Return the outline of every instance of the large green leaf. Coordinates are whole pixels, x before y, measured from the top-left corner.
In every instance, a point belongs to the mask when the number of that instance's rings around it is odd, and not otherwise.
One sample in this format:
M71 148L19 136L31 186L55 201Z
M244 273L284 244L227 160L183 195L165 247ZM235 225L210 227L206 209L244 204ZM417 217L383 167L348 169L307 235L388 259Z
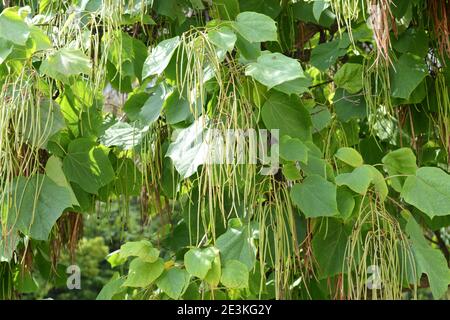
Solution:
M104 145L109 147L114 146L118 147L124 150L129 150L133 148L138 145L141 141L142 135L142 130L139 129L128 123L124 122L118 121L107 129L101 137L100 141Z
M414 206L423 212L431 218L435 216L443 216L450 215L450 176L441 169L430 167L422 167L417 170L416 174L407 178L402 188L401 195L406 202Z
M335 107L335 111L338 119L343 122L347 122L352 119L364 119L367 115L367 108L366 101L363 94L351 94L346 92L343 88L337 89L333 98L333 102Z
M391 178L392 186L396 191L401 192L403 184L407 177L398 177L398 175L414 175L417 170L416 158L413 152L410 148L401 148L391 152L384 156L382 160L384 167L387 171L390 176L395 176Z
M418 57L409 53L404 53L400 58L394 65L395 69L394 74L393 72L391 87L392 91L392 95L397 98L408 99L412 93L419 85L428 74L428 69L426 64L423 58Z
M115 174L108 158L109 151L104 147L98 146L93 142L86 138L80 138L72 141L69 145L67 154L63 161L63 169L69 181L77 183L85 192L96 194L99 188L103 187L114 179Z
M403 53L410 53L416 55L420 57L425 57L429 49L428 38L427 34L423 28L410 28L397 37L399 39L393 38L393 48L397 51ZM406 3L406 2L400 1Z
M205 281L214 287L218 285L220 281L221 277L221 263L220 256L217 251L216 256L212 262L210 270L208 272L205 277Z
M349 187L349 188L357 193L364 195L367 191L372 180L372 172L369 166L362 166L355 169L350 173L343 173L336 176L336 184L339 186L345 185Z
M0 228L0 263L3 262L10 262L14 255L14 253L21 239L20 235L19 237L19 232L15 231L12 232L8 234L8 237L2 235L2 231Z
M47 161L45 169L45 174L59 186L65 188L69 191L72 205L79 206L79 203L73 191L71 186L67 180L67 179L62 168L63 164L61 159L55 156L51 156Z
M165 272L157 281L158 288L159 288L172 299L179 299L184 292L187 288L189 284L190 276L186 270L175 267Z
M120 249L120 258L126 258L130 256L134 256L139 257L143 261L153 263L158 260L159 254L159 250L153 247L149 240L140 240L142 241L128 242L122 245Z
M335 185L318 175L310 175L302 183L294 185L291 190L291 197L294 204L300 208L307 218L314 217L318 217L333 216L338 214L336 195L337 190Z
M72 204L71 194L69 189L60 186L47 176L38 174L28 178L21 176L15 178L12 188L11 197L13 205L8 215L8 226L16 229L36 240L47 240L53 226L66 208L70 208Z
M249 283L249 271L246 266L246 265L241 262L237 260L230 260L225 266L222 270L221 283L227 287L233 289L243 289L248 287Z
M165 156L171 158L176 169L182 178L186 178L194 174L199 166L205 163L208 153L208 144L203 139L207 118L202 116L187 128L180 130L175 140L170 145Z
M251 11L260 13L268 16L275 19L281 11L281 6L279 0L239 0L240 7L241 11Z
M301 65L297 60L287 57L280 53L268 53L264 52L256 61L248 64L245 71L245 75L251 76L256 80L265 85L270 89L271 88L281 84L298 78L305 77Z
M81 74L90 74L91 70L91 63L89 59L81 50L77 49L73 49L65 47L55 52L47 57L42 63L39 70L44 74L50 77L60 81L68 84L70 76Z
M354 94L360 91L363 87L363 67L361 64L349 63L345 63L337 72L334 77L334 81L337 86L344 89L349 93Z
M12 52L14 47L14 44L11 42L7 40L0 38L0 65L3 63Z
M44 32L43 30L38 27L34 26L30 26L30 36L33 40L36 46L36 50L39 51L50 49L52 48L52 44L50 39L49 38Z
M197 277L201 279L205 279L205 278L212 267L212 265L218 253L217 249L212 247L208 248L202 249L197 248L191 249L185 254L184 259L186 270L192 275Z
M338 57L345 55L347 49L341 47L339 40L333 40L333 41L321 44L320 44L312 50L311 57L311 61L310 59L311 64L317 68L321 71L325 71L332 65L335 63Z
M34 112L30 109L34 109L35 115L27 117L25 127L23 130L23 136L29 143L37 147L46 147L49 138L60 130L66 127L65 121L60 109L60 107L57 103L50 99L41 99L38 105L29 105L28 108L30 113ZM39 108L39 113L35 112L37 108Z
M346 147L342 147L335 153L335 157L347 164L353 167L358 167L363 165L363 159L360 153L354 149L352 148Z
M232 51L236 42L237 38L236 34L234 33L232 29L226 26L223 26L208 32L208 39L215 45L220 49L230 52Z
M256 248L254 242L252 231L252 227L248 225L237 228L231 227L216 240L216 247L219 249L222 260L225 265L232 260L237 260L247 266L248 270L252 270L256 261Z
M236 21L234 25L238 32L246 39L250 42L258 42L273 41L277 41L277 29L275 21L271 18L263 14L258 13L254 12L242 12L236 17Z
M349 233L343 224L334 219L327 219L320 224L318 232L314 234L312 245L314 257L318 264L320 277L321 279L334 276L342 272L343 268L345 254Z
M172 91L163 84L159 84L154 93L147 98L147 99L142 105L139 103L143 97L142 95L138 95L139 99L132 103L127 104L124 109L128 116L130 120L135 121L139 121L142 125L146 126L151 124L157 120L160 115L166 98Z
M30 35L30 30L28 26L18 14L15 8L6 8L0 15L0 38L8 40L18 45L25 45Z
M166 119L169 124L176 124L184 121L189 120L195 116L199 116L202 112L200 98L190 107L189 102L185 97L181 96L178 90L174 90L165 100L164 105ZM190 110L192 106L194 110Z
M240 8L238 0L216 0L212 2L212 3L219 17L223 20L232 20L236 18L240 11Z
M123 284L123 286L134 287L139 287L143 288L148 286L161 276L164 270L164 261L160 258L152 263L146 261L139 257L132 259L129 268L128 275L126 280Z
M435 299L439 299L447 292L450 281L450 268L449 270L445 257L440 250L431 248L428 244L419 225L417 223L412 216L410 216L405 229L411 240L412 250L415 259L418 278L424 273L427 275L432 293Z
M113 299L114 296L123 291L127 289L122 286L125 281L125 279L118 276L117 272L110 281L106 284L104 286L101 290L96 298L96 300L109 300Z
M311 128L312 126L311 117L307 109L303 105L300 99L296 95L289 96L280 92L273 92L263 106L261 111L261 115L265 125L269 129L279 129L280 137L287 135L293 138L298 138L304 141L311 140Z
M374 186L374 188L377 193L380 197L380 198L383 202L385 200L387 196L389 191L384 177L382 173L377 169L373 166L369 165L365 165L371 170L372 178L371 182Z
M284 93L289 95L294 94L300 95L306 92L308 92L310 86L312 85L311 78L307 76L308 75L304 73L305 77L296 78L296 79L285 82L282 83L274 87L273 89Z
M308 156L308 149L304 143L300 139L294 138L287 136L282 136L280 143L280 156L284 159L290 161L300 161L307 164Z
M142 72L142 79L146 78L153 75L159 75L165 70L169 63L175 51L180 43L180 39L178 35L176 37L162 41L155 47L145 61Z

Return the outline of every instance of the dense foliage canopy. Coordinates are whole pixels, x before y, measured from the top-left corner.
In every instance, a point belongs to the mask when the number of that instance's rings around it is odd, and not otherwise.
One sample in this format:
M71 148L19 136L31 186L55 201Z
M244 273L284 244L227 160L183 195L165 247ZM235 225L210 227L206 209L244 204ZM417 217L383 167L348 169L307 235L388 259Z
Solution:
M381 299L448 298L450 222L450 8L449 0L163 0L4 0L0 8L0 299L45 297L49 289L71 290L67 272L80 272L99 291L86 293L83 298L114 299ZM83 225L96 225L92 220L104 220L116 234L110 253L102 238L83 239ZM129 217L137 214L142 234L130 236ZM99 263L106 258L109 279L105 284L99 277ZM122 220L110 224L112 211Z

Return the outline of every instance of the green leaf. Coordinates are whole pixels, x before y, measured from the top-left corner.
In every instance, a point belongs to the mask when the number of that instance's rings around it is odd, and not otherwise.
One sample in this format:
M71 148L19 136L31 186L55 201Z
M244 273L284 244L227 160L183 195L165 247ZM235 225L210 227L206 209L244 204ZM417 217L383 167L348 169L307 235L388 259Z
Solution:
M110 281L103 286L103 287L96 298L96 300L109 300L113 299L114 295L115 295L125 290L126 289L122 286L126 279L118 277L118 273L117 272Z
M177 0L154 0L150 3L152 3L152 8L156 11L158 15L163 15L170 18L172 20L174 20L178 19L179 24L182 24L186 18L183 9ZM137 11L140 15L141 9L142 11L141 6L139 6Z
M212 264L218 253L216 249L211 247L211 248L200 249L198 248L190 249L184 256L184 261L186 269L192 276L195 276L203 280L206 276L211 268L212 268Z
M139 287L144 288L148 286L161 276L164 270L164 261L159 257L155 262L151 263L137 257L131 261L129 268L128 275L126 281L121 286L134 287Z
M269 88L269 89L285 82L293 80L298 78L305 77L301 65L297 60L287 57L280 53L263 53L257 60L257 62L253 62L248 64L245 70L245 74L252 77Z
M307 77L303 77L284 82L274 87L273 89L284 93L289 95L294 94L300 95L304 93L309 91L308 87L312 85L311 79ZM307 73L303 75L307 76Z
M230 28L226 26L223 26L216 29L212 30L208 32L208 39L215 45L220 49L230 52L234 49L234 46L237 40L237 36L236 35L231 28Z
M338 120L343 122L347 122L352 119L362 119L366 118L367 114L367 108L365 99L362 94L355 94L353 95L347 92L342 88L337 89L333 98L333 102L335 107L335 110Z
M8 40L18 45L24 46L26 43L30 35L30 30L28 26L19 15L16 10L16 8L6 8L0 15L0 38Z
M11 42L4 39L0 38L0 65L3 63L12 52L14 47L14 44Z
M66 208L72 207L71 194L69 189L58 185L48 177L42 174L38 174L28 178L21 176L14 178L11 195L13 202L13 206L9 212L8 217L8 226L16 229L36 240L48 240L51 229Z
M245 265L239 261L235 260L230 260L222 270L221 283L225 286L232 289L243 289L248 287L249 283L249 271Z
M391 152L384 156L382 160L384 167L387 171L390 176L401 175L415 175L417 170L416 157L413 152L410 148L401 148ZM401 192L403 184L407 177L391 177L392 186L396 191Z
M159 75L165 70L169 63L175 51L180 43L180 39L178 35L176 37L162 41L155 47L147 58L144 63L142 74L142 79L146 78L153 75Z
M63 169L66 176L69 181L77 183L82 189L89 193L97 194L98 189L106 185L114 179L115 174L108 158L108 150L104 147L98 146L93 142L86 138L80 138L72 141L69 145L67 154L63 161Z
M339 186L347 185L349 188L357 193L364 195L367 191L372 180L372 172L369 166L362 166L355 169L350 173L343 173L336 176L336 184Z
M287 136L282 136L280 143L280 156L284 159L290 161L300 161L307 164L308 154L308 149L304 143L301 140Z
M202 165L206 161L208 153L208 145L203 139L203 134L206 127L207 117L202 116L187 128L180 130L174 141L170 144L165 157L170 157L177 171L183 179L189 177L197 171L198 166Z
M349 63L345 63L337 72L334 77L334 81L337 86L344 89L348 92L352 94L358 93L363 87L363 67L361 64Z
M21 239L21 238L18 231L9 232L8 237L2 235L2 232L0 228L0 263L3 262L10 262L14 255L14 253Z
M277 41L277 29L275 21L271 18L263 14L258 13L254 12L242 12L236 17L236 21L234 25L238 32L246 39L251 43L256 42Z
M141 172L134 162L131 158L121 158L117 159L115 169L116 167L116 179L114 182L114 190L113 190L116 195L135 196L139 196L142 190L143 176Z
M283 169L282 170L283 174L286 178L287 179L293 181L301 179L301 175L300 172L295 163L288 163L283 165Z
M322 14L329 6L329 3L323 0L315 0L313 3L313 15L316 21L319 21Z
M395 69L391 78L392 80L391 84L392 96L404 99L408 99L412 93L419 85L428 74L428 69L426 64L423 58L418 57L409 53L404 53L400 58L394 65Z
M52 78L60 81L64 83L69 84L69 77L80 74L91 74L91 63L89 59L81 50L77 49L66 48L62 48L47 57L42 63L40 67L40 72Z
M118 121L107 129L104 134L99 138L102 144L109 147L114 146L121 148L123 150L128 150L132 149L136 146L141 142L142 134L141 130L125 122Z
M140 241L132 242L128 242L122 245L120 249L120 258L124 259L130 256L134 256L139 257L143 261L147 262L152 263L158 260L159 256L159 250L153 247L149 240L142 240Z
M273 92L263 106L261 112L262 119L267 129L279 129L280 138L287 135L293 138L298 138L304 142L305 141L311 140L311 128L312 126L311 117L307 109L303 105L299 97L293 95L291 96L278 92Z
M353 194L344 187L341 187L337 189L337 201L338 209L341 218L346 219L350 218L352 214L355 207L356 202L353 196Z
M314 257L318 264L319 270L319 279L329 278L342 272L347 242L349 235L350 235L343 224L338 222L336 219L327 219L320 224L318 232L313 235L312 245Z
M49 139L57 132L66 127L66 125L59 105L51 99L44 98L40 100L38 105L30 105L28 110L31 114L37 112L30 109L33 108L39 108L39 114L34 116L28 116L22 133L27 142L37 147L46 147ZM39 119L34 118L39 115Z
M230 227L226 232L217 238L216 242L216 246L219 250L223 261L225 265L232 260L237 260L241 262L247 267L248 271L252 270L256 261L256 249L253 238L251 226L245 224L244 226L237 228Z
M16 274L14 280L14 285L16 290L21 293L32 293L37 291L39 287L39 285L36 280L33 276L30 270L22 269L17 273Z
M178 90L174 90L166 99L164 103L164 108L165 110L167 123L172 124L176 124L182 122L200 115L202 111L201 108L201 101L196 101L193 107L196 110L191 110L188 100L181 96ZM195 114L194 116L193 111Z
M321 71L326 71L329 67L335 63L338 57L343 56L347 52L347 48L340 48L340 40L333 40L333 41L321 44L320 44L313 49L311 55L310 63Z
M331 10L325 8L323 11L321 6L324 1L320 0L310 2L298 1L292 5L292 12L295 18L304 22L308 22L328 28L335 22L335 16ZM319 17L319 20L318 20L314 17ZM317 5L316 2L320 2Z
M160 84L156 89L156 90L145 102L142 106L136 100L136 103L128 104L124 109L131 121L139 120L144 126L149 125L156 121L160 115L166 98L170 93L169 89L163 84ZM140 101L141 96L139 96Z
M281 11L281 6L279 0L240 0L239 2L241 11L251 11L260 13L268 16L274 19L278 16Z
M410 53L416 55L420 57L425 57L429 49L428 38L427 34L423 28L417 28L413 27L406 30L406 31L399 35L398 39L393 38L393 48L397 51L403 53Z
M123 265L127 260L126 258L122 258L120 255L120 249L115 251L114 251L107 255L106 259L112 268L114 268L117 266Z
M359 152L352 148L346 147L342 147L335 153L335 157L345 163L353 167L359 167L363 165L363 159Z
M365 165L371 170L372 178L372 182L374 186L375 191L377 192L380 197L380 198L383 202L385 200L387 196L389 191L384 177L383 175L379 170L372 166L368 165Z
M67 189L70 194L71 201L72 205L76 206L80 205L72 189L72 188L67 180L62 167L63 166L62 161L59 157L51 156L46 163L45 172L48 177L59 186Z
M171 298L176 300L176 299L180 298L187 288L189 284L190 276L186 270L174 267L164 273L157 281L158 288L159 288Z
M440 250L431 248L428 244L419 225L417 223L412 216L410 216L405 229L406 233L410 236L412 252L413 252L416 264L418 280L423 273L427 274L433 296L435 299L439 299L447 292L450 281L450 270L448 267L446 259Z
M225 20L234 20L239 13L240 9L238 0L216 0L212 2L212 3L217 12L220 19Z
M44 32L43 30L35 26L31 26L30 29L30 35L34 42L36 46L36 50L39 51L50 49L52 48L52 44L49 38Z
M404 201L414 206L423 212L431 218L435 216L443 216L450 215L450 176L442 170L438 168L428 167L422 167L417 170L415 175L407 177L400 195L403 197Z
M309 152L308 157L308 163L300 163L300 168L304 171L306 175L318 175L323 177L329 180L334 180L334 174L333 169L329 162L316 156Z
M205 277L205 281L211 285L211 286L215 287L219 284L221 276L221 263L220 256L221 255L217 254L216 255L212 262L210 270L208 272Z
M300 184L295 184L291 190L291 197L294 204L300 208L307 218L314 217L318 217L333 216L338 214L338 211L336 197L336 185L326 180L322 177L318 175L310 175Z
M332 115L328 107L323 105L315 105L310 111L312 123L313 131L313 133L318 133L329 126L331 122L332 116Z
M244 64L248 63L250 61L255 61L261 54L261 45L258 41L258 43L252 43L248 41L239 34L237 34L236 48L238 49L239 55L239 61Z

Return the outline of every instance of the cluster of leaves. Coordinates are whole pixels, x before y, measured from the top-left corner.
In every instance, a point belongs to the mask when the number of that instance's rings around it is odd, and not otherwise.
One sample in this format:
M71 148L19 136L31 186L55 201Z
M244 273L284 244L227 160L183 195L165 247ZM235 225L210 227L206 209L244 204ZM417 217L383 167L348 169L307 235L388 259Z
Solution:
M435 16L429 0L400 1L318 0L313 1L245 0L182 0L62 1L29 1L29 7L5 7L0 16L0 221L0 294L9 299L21 292L23 280L32 281L35 272L51 279L60 247L73 248L79 228L69 217L91 214L116 201L126 217L130 199L140 199L143 223L158 223L159 230L140 241L127 242L106 258L112 267L120 269L98 295L98 299L187 298L217 299L260 298L402 298L405 288L416 296L418 286L430 287L434 298L443 298L450 282L448 236L450 221L450 80L449 57L442 50L442 37L435 32L438 20L449 6L447 2ZM272 159L279 156L281 166L271 175L259 175L267 164L263 156L254 164L210 163L208 145L202 137L208 129L279 129L279 139L271 138ZM388 37L380 38L379 25L367 23L366 9L378 6L379 16L391 18L384 27ZM378 287L368 290L371 266L376 266Z

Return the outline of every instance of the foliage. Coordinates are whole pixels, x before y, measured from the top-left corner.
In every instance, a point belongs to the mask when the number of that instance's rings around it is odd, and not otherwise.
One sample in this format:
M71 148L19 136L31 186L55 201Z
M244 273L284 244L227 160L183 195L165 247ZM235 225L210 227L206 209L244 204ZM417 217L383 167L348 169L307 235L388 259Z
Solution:
M62 292L66 283L66 265L77 262L89 289L76 298L121 299L387 299L418 298L422 288L429 288L434 299L448 298L450 205L450 27L448 23L449 0L286 0L252 1L133 0L113 1L46 0L42 1L7 1L0 14L0 299L53 296L64 299L74 295ZM83 222L97 219L108 226L108 249L102 238L83 238ZM138 207L140 233L133 232ZM119 226L112 221L118 208Z

